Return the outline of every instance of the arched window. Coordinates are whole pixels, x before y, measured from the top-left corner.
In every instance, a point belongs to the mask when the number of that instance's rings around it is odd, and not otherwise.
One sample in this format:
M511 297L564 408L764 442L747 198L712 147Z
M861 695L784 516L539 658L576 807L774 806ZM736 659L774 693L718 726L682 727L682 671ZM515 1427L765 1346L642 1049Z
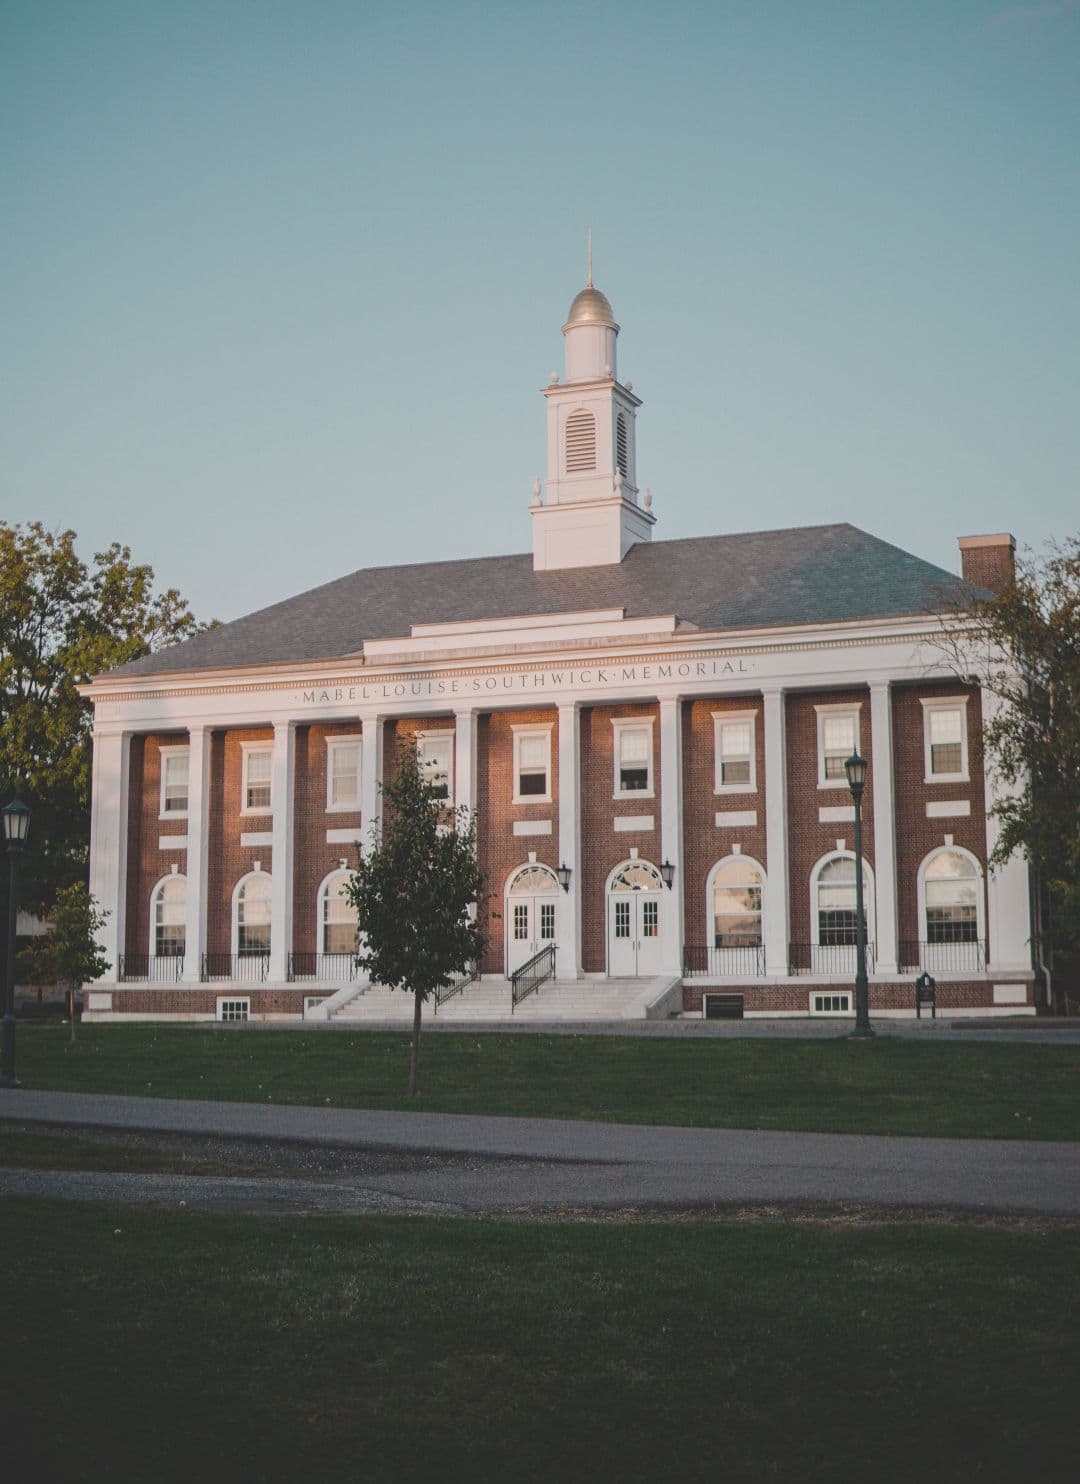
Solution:
M714 948L760 947L762 942L762 897L763 873L755 863L741 856L734 856L716 866L711 876L711 901L713 944Z
M568 473L593 471L596 467L596 427L594 414L586 410L580 409L568 415L565 432L566 450L566 469Z
M931 945L976 943L980 937L981 873L975 860L968 853L955 849L940 849L924 862L922 872L924 890L925 942Z
M609 892L637 891L657 892L662 890L663 882L658 870L648 862L640 860L632 860L615 872L610 883Z
M270 951L272 877L267 873L258 871L244 878L237 887L235 897L235 934L236 954L240 957L267 955Z
M816 943L822 946L855 946L857 939L855 860L852 856L838 855L827 860L816 872L813 909L815 914ZM867 928L867 940L872 936L867 916L872 909L872 885L868 868L864 862L863 890L864 922Z
M171 958L183 956L185 952L186 926L186 877L177 874L165 877L154 890L151 901L151 952L154 957Z
M616 461L617 467L625 479L629 474L629 461L628 457L629 437L626 416L620 412L617 417L616 424Z
M355 908L344 894L344 889L349 879L349 873L343 869L330 874L321 885L318 898L319 916L320 951L324 954L355 954L357 941L357 918Z
M547 867L537 864L531 864L520 869L510 880L507 889L509 894L531 894L554 893L558 891L558 883L556 877Z

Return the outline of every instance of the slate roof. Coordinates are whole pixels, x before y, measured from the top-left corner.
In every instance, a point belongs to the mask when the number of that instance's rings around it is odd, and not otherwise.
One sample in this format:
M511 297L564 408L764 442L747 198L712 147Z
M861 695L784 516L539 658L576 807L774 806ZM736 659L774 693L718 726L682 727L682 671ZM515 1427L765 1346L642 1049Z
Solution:
M761 532L635 544L621 564L535 573L530 553L363 569L126 665L112 675L154 675L209 669L338 659L360 651L366 640L408 637L412 624L533 616L618 607L630 618L672 614L707 631L827 623L919 614L940 608L946 594L954 598L975 594L954 575L845 523Z

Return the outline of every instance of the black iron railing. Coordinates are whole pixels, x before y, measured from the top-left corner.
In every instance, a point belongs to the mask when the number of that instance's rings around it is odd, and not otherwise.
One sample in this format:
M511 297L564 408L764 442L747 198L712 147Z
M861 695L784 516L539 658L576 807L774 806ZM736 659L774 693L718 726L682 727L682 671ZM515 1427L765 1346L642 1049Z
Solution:
M118 981L126 982L177 983L183 978L185 958L183 954L167 955L133 954L124 953L118 956Z
M794 975L836 976L847 978L855 975L857 946L854 942L823 944L789 943L789 974ZM875 944L871 941L866 942L866 966L868 972L873 972L875 965Z
M542 984L555 977L555 948L552 943L541 950L511 975L512 1003L512 1012L522 1000L539 989Z
M479 967L474 961L469 965L464 973L448 986L436 988L433 999L435 1014L440 1006L448 1000L461 993L467 985L479 979Z
M214 953L202 954L201 969L201 981L228 980L232 982L263 982L268 978L270 958L269 953L247 954Z
M986 944L984 940L976 939L968 941L934 942L928 941L905 940L900 942L899 964L901 972L911 972L926 971L932 974L956 972L977 972L985 969L987 960Z
M360 976L354 953L344 953L290 952L288 956L287 974L290 982L300 980L313 980L321 982L351 982Z
M685 945L683 951L683 977L721 977L725 976L758 977L765 974L765 955L763 946L756 940L736 940L726 940L721 946L697 945Z

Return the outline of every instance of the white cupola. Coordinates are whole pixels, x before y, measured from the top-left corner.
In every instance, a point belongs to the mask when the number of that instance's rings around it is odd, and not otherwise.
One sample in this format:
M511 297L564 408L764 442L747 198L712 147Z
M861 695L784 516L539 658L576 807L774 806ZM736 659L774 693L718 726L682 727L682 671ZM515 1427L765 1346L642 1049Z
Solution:
M617 326L608 298L592 285L591 262L587 286L574 298L563 331L565 346L565 380L554 376L543 392L548 404L548 475L545 488L532 503L534 568L539 571L619 563L634 543L649 539L655 516L639 502L636 472L635 412L641 403L628 387L619 383L617 373Z

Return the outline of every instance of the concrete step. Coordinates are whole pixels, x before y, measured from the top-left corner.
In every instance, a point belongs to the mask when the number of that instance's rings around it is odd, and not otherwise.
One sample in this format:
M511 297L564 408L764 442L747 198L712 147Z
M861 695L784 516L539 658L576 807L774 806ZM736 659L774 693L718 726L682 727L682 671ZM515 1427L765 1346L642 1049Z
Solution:
M513 1008L509 981L490 981L471 984L436 1010L430 1003L424 1007L424 1020L437 1019L442 1023L493 1020L565 1021L638 1017L644 1012L634 1007L649 981L550 981ZM412 1021L413 998L405 993L376 987L367 990L342 1007L333 1018L338 1023L373 1021Z

